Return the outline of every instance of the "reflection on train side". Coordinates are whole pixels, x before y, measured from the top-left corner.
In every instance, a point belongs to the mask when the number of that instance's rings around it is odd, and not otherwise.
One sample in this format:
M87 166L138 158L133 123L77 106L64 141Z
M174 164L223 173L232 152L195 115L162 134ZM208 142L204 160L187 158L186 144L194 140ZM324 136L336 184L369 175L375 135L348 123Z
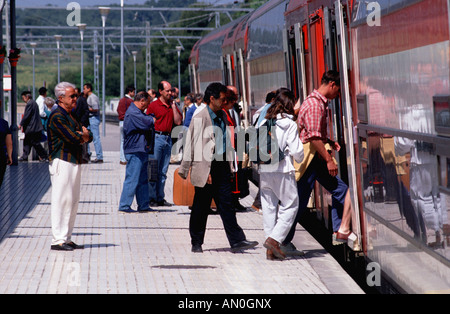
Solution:
M450 203L449 175L450 171L450 157L437 156L434 144L428 143L407 138L372 132L368 132L367 138L361 137L361 154L364 196L364 207L369 216L373 216L397 230L398 234L412 242L419 242L448 260L450 259L450 223L449 219ZM375 227L368 222L367 230L368 234L376 234Z

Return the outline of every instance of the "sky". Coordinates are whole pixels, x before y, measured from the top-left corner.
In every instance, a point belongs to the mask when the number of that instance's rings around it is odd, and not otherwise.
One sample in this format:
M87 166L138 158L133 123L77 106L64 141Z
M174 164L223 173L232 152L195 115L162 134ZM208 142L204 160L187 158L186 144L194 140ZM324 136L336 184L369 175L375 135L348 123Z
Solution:
M110 4L120 4L120 0L68 0L70 1L65 0L61 1L62 0L16 0L16 7L31 6L44 6L47 4L58 6L67 6L67 4L71 2L75 2L79 3L82 7L85 6L112 5ZM147 0L124 0L124 3L126 6L136 4L144 4ZM223 4L235 2L232 0L202 0L210 3Z

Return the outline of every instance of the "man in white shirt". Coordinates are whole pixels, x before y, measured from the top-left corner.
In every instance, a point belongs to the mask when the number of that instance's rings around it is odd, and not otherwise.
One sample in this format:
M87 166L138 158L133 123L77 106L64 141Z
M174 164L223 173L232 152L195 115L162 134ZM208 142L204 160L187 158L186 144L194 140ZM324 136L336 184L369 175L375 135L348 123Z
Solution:
M90 129L93 134L93 142L96 152L96 159L90 162L95 163L103 163L103 154L101 141L100 136L100 102L98 96L93 93L91 83L86 83L83 88L83 92L87 100L89 108L90 116L89 114Z
M39 90L39 95L36 100L37 105L38 103L39 110L39 114L41 118L42 124L45 125L45 120L47 119L47 115L45 111L46 106L44 102L45 99L47 95L47 90L45 87L41 87Z

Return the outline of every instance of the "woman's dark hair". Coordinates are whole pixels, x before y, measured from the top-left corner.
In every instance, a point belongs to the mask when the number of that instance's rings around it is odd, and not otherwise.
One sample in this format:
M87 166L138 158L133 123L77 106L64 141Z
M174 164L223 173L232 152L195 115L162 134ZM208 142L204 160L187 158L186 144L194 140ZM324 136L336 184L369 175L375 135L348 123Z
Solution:
M295 116L295 112L294 108L295 104L295 97L293 93L289 89L285 88L281 88L276 91L276 95L274 100L272 104L268 110L265 119L276 119L278 114L282 114L284 113Z

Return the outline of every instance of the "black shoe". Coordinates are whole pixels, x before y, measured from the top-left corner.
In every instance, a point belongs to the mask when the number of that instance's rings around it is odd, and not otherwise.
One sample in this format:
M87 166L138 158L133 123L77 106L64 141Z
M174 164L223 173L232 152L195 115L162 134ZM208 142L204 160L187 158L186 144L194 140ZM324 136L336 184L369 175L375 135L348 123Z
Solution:
M28 158L24 159L26 158L20 157L18 159L19 162L28 162Z
M73 251L74 249L74 248L64 243L63 244L55 245L51 245L51 250L66 251Z
M91 163L103 163L103 160L99 159L94 159L96 160L91 161Z
M247 208L242 205L238 202L239 203L235 204L235 211L238 212L247 212Z
M195 244L193 245L192 246L192 250L190 250L194 253L203 253L202 246L199 244Z
M231 246L231 252L235 253L240 251L253 248L259 244L257 241L250 241L244 240Z
M157 204L158 206L162 206L169 207L173 206L173 204L169 203L165 200L161 200L163 201L158 201Z
M84 245L77 245L76 243L72 242L66 244L74 249L74 250L79 249L84 249Z
M155 212L157 211L151 208L147 208L149 209L139 210L138 209L138 213L146 213L151 212Z
M130 208L128 209L121 210L119 209L120 214L121 213L134 213L135 211Z

